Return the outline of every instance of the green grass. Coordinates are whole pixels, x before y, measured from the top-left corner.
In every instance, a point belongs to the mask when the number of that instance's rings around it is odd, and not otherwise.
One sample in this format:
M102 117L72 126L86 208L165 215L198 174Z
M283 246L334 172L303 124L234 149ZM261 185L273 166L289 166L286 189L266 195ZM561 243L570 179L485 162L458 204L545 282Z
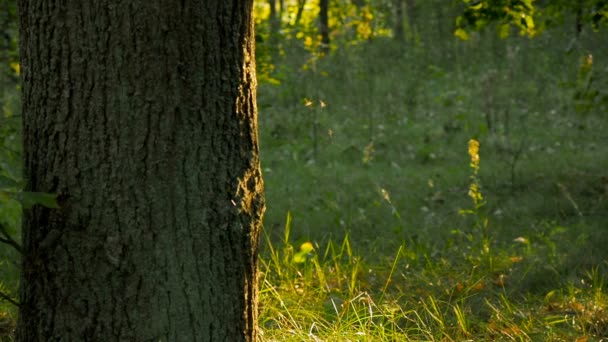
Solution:
M268 242L268 255L262 261L261 294L261 328L263 340L315 340L392 341L537 340L574 341L577 337L602 338L608 333L607 299L605 285L605 264L594 267L579 276L566 279L556 272L552 245L556 243L557 237L536 237L515 243L511 250L494 250L492 268L487 263L487 256L463 244L435 250L418 244L403 245L395 252L378 251L384 258L384 262L369 263L352 249L349 237L338 243L330 242L324 247L318 246L302 264L294 262L293 257L297 247L285 240L276 246ZM529 283L535 279L545 283L546 290L534 290Z
M268 206L265 222L266 238L262 260L260 329L264 340L425 341L503 340L526 341L597 341L608 337L606 276L608 267L608 183L607 108L599 103L587 111L578 111L573 98L581 58L587 53L594 54L596 78L606 77L606 54L599 49L601 39L592 35L581 41L581 49L567 55L561 47L564 37L558 32L530 40L516 38L494 45L489 37L481 38L475 47L451 43L437 56L422 47L401 48L380 40L341 50L302 69L298 64L305 59L301 50L276 63L278 84L262 83L259 94L262 157ZM459 216L459 210L473 207L467 194L471 178L467 142L472 137L481 142L479 183L486 202L475 215ZM311 241L315 247L304 262L293 261L301 244ZM595 83L602 93L607 84ZM285 213L291 213L286 226Z

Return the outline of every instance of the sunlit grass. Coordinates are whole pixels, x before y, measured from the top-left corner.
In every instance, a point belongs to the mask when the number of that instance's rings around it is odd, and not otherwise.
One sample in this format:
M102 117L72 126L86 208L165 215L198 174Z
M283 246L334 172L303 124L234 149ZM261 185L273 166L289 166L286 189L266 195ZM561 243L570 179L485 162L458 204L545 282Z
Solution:
M420 246L402 246L383 264L373 264L351 249L348 237L338 243L329 241L325 247L317 246L302 263L294 260L298 247L286 240L275 246L267 239L267 252L262 259L260 331L264 341L302 340L321 341L349 340L354 341L434 341L499 340L522 341L537 340L592 341L608 336L608 299L605 284L605 263L571 279L554 278L550 287L540 291L519 286L534 270L529 269L537 258L552 260L545 254L551 247L538 244L529 249L520 249L521 254L514 256L512 251L498 250L493 271L485 267L476 251L470 249L466 255L464 246L447 251L433 251ZM548 262L543 267L559 267ZM290 230L289 218L285 230Z
M589 243L590 228L579 223L579 231L547 221L539 227L517 231L509 241L495 231L486 208L493 205L482 193L479 175L481 159L479 141L469 140L470 173L468 189L465 184L460 194L472 201L472 209L460 209L461 221L443 225L444 231L438 234L436 243L426 239L403 239L392 252L372 244L366 248L359 244L354 247L349 234L337 241L330 238L312 248L309 241L294 243L292 235L295 226L290 212L287 217L281 241L275 243L267 233L262 261L261 321L260 330L264 341L481 341L490 340L513 341L595 341L608 337L608 293L605 286L608 263L600 257L581 254L578 249ZM394 218L403 222L399 209L386 189L377 187L378 198L388 205ZM573 246L569 238L578 236L579 242ZM434 182L428 181L428 187L435 188ZM462 166L466 169L466 158Z

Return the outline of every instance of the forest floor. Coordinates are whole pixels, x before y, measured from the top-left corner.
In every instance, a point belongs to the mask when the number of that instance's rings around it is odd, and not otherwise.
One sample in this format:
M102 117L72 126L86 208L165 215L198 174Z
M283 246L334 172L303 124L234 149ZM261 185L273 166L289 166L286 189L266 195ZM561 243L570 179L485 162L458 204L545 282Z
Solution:
M262 160L268 206L265 222L261 285L261 328L263 340L360 341L457 341L472 340L597 341L608 338L608 249L608 119L606 105L580 95L586 77L596 77L597 92L606 96L608 90L605 81L597 81L608 73L605 56L596 54L595 76L583 73L584 53L566 54L555 36L533 40L515 39L495 50L481 42L477 50L455 44L432 56L427 49L398 49L385 42L371 42L321 58L301 59L296 49L260 84L259 97ZM479 142L479 173L475 174L468 151L471 138ZM477 201L470 196L471 184L477 185Z

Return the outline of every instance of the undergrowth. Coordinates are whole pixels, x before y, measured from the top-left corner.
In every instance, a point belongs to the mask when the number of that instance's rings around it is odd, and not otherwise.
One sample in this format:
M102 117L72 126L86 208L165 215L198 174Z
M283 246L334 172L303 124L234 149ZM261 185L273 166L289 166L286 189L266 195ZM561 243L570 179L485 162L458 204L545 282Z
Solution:
M468 195L472 200L472 208L459 210L463 216L473 216L473 229L468 233L456 229L448 233L453 236L444 246L423 244L413 241L403 241L395 251L371 250L360 253L354 251L349 234L339 241L329 240L323 245L306 242L299 244L292 242L293 217L288 213L281 240L277 243L266 234L266 252L262 259L260 332L264 341L479 341L483 340L536 341L590 341L608 338L608 299L605 285L608 262L604 261L588 269L566 268L562 263L569 258L577 258L567 248L566 228L558 227L517 237L507 244L498 244L490 222L482 210L485 204L478 173L480 167L479 142L471 139L469 146L471 173ZM390 196L384 191L385 200L390 202ZM573 272L569 274L561 273L568 269Z
M548 241L520 239L514 241L512 250L497 251L491 270L481 256L463 251L464 246L452 246L449 252L429 249L425 246L404 244L391 254L381 251L387 257L384 264L371 263L352 249L349 236L338 242L330 241L324 246L317 246L309 252L305 260L297 258L299 247L286 240L276 246L269 242L267 255L262 259L260 328L263 341L462 341L466 340L561 341L593 341L608 337L608 304L605 284L606 262L575 277L565 279L555 272ZM531 278L540 276L536 272L543 272L549 283L545 290L534 292L522 291ZM290 231L289 217L285 229Z

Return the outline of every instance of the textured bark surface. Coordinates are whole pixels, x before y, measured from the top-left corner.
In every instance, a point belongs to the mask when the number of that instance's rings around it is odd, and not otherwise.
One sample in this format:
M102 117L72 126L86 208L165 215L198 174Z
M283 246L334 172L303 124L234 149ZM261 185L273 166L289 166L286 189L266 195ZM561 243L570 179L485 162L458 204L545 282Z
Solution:
M252 0L179 1L157 0L72 0L62 1L20 0L25 168L28 190L57 193L61 209L36 208L25 213L23 239L25 251L21 291L21 308L17 331L17 341L227 341L256 339L257 264L258 231L263 210L262 182L259 168L253 46Z

